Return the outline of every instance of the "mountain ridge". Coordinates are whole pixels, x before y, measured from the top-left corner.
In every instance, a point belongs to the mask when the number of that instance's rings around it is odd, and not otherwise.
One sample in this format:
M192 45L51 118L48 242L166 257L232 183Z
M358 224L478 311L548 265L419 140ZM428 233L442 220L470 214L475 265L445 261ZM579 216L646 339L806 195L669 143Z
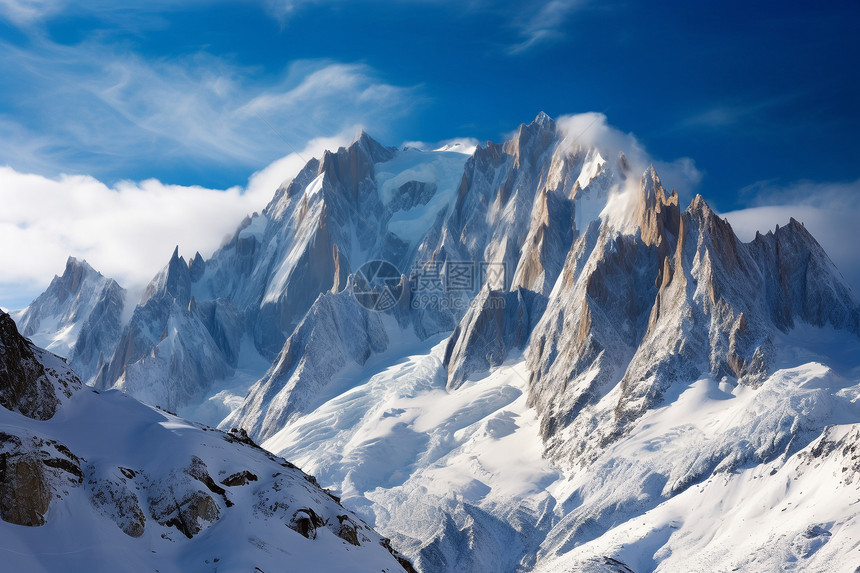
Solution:
M796 219L745 244L699 194L683 208L679 193L665 190L655 167L637 150L585 144L562 123L541 114L507 141L479 146L471 154L386 148L363 132L351 145L309 161L294 179L281 185L266 208L244 219L232 237L210 258L183 259L177 249L124 328L118 351L102 365L96 387L117 388L170 408L214 401L224 431L239 426L269 449L302 460L369 522L381 527L425 571L571 567L597 571L602 558L632 561L620 546L601 546L615 528L637 518L661 520L660 503L688 504L693 488L735 475L795 468L812 475L798 459L811 453L833 423L851 427L860 421L855 398L860 372L848 356L860 345L860 303L819 244ZM366 280L364 262L383 259L398 272L382 283ZM365 306L384 285L402 294L379 312ZM692 564L687 547L670 535L657 547L675 547ZM856 526L849 513L827 509L850 532ZM802 537L775 520L762 526ZM688 442L691 454L672 446L672 435ZM580 548L596 544L607 553L594 556ZM269 365L248 378L247 363ZM534 476L517 473L521 465L539 467ZM702 416L689 415L690 403L699 404ZM419 511L422 519L412 523L407 510ZM518 462L503 464L501 450ZM784 550L767 540L768 551ZM628 535L648 535L628 527Z

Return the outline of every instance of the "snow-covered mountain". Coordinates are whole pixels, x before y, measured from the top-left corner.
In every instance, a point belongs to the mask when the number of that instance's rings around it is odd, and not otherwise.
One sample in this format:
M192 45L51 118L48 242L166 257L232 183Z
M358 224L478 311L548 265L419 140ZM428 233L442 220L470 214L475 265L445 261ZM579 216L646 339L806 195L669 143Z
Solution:
M0 313L0 519L0 536L6 549L2 568L11 571L225 571L281 571L286 561L292 570L351 571L411 571L411 565L392 549L389 543L296 466L257 447L241 432L223 433L142 404L118 391L102 393L85 387L62 359L37 347L19 335L11 317Z
M615 137L585 145L580 130L541 114L502 144L490 143L465 152L385 148L364 133L349 146L313 159L207 261L198 255L188 262L176 250L124 327L116 350L91 380L99 389L116 388L223 428L242 427L269 451L295 459L414 560L419 571L617 571L719 569L802 570L853 570L858 526L851 499L859 494L850 442L860 427L860 304L804 224L794 220L745 244L699 195L689 201L667 190L640 150ZM755 535L743 535L747 522L755 524Z
M13 313L13 317L20 326L22 334L38 345L67 358L76 372L86 379L94 375L113 354L125 319L124 310L128 293L112 279L102 276L85 261L69 257L62 276L55 276L47 290L34 300L26 309Z

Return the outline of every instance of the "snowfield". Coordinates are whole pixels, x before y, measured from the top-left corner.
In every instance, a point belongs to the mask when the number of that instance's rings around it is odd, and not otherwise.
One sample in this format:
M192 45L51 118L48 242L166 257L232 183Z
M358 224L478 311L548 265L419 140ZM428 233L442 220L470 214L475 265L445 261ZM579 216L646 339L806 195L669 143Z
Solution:
M297 418L262 446L295 461L343 496L343 502L387 535L429 571L536 569L540 571L607 571L609 557L635 571L761 570L852 571L860 562L860 525L855 504L860 503L860 464L850 456L832 455L818 459L813 453L822 441L842 441L849 447L860 430L860 377L845 378L817 361L779 369L756 390L708 377L694 382L645 416L631 435L608 448L588 469L556 467L545 459L536 416L525 404L526 370L522 358L513 358L490 374L450 392L445 390L444 340L415 355L394 361L311 413ZM466 545L427 542L451 526ZM851 341L835 354L860 353L860 344ZM856 563L833 569L833 562L856 554ZM803 336L827 337L833 332L804 330ZM806 436L802 450L790 443L796 435Z

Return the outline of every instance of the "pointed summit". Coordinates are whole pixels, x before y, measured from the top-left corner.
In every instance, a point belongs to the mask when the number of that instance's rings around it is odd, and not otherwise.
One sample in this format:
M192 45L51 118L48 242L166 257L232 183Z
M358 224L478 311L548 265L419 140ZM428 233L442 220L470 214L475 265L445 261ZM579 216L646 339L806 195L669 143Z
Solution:
M554 125L555 123L553 119L547 114L543 111L540 111L535 118L531 124L537 124L541 126L550 125L550 124Z
M65 277L74 275L78 273L88 274L89 273L95 273L96 275L101 276L91 265L89 265L85 259L78 259L73 256L68 256L62 277Z
M192 259L188 263L189 270L192 282L195 282L201 278L205 271L206 264L205 261L198 251Z
M77 292L86 275L93 270L85 261L81 262L71 255L67 260L63 275L54 279L58 290L57 295L60 302L63 302L69 295Z
M147 287L139 304L144 305L151 299L155 297L172 299L176 299L183 306L187 305L190 295L190 288L191 278L189 266L179 254L178 244L174 250L169 262L153 279Z
M319 167L319 174L324 174L327 182L335 188L343 192L354 201L359 202L361 194L359 188L362 182L373 177L374 169L374 164L387 161L393 158L396 153L396 148L386 148L379 143L362 130L360 134L348 148L340 147L337 152L325 151Z
M369 156L373 163L383 162L391 159L394 155L396 148L387 148L371 137L363 128L348 149L350 151L357 147L362 148Z
M535 164L540 156L557 137L557 130L555 121L543 112L540 112L530 124L521 124L516 136L504 144L504 151L516 158L516 164L519 166L525 162Z
M642 202L637 216L642 240L649 244L661 245L661 257L668 255L669 245L667 241L673 241L678 236L680 225L680 213L679 202L677 193L673 193L667 197L661 181L652 163L643 173L640 184ZM667 230L670 236L666 234Z
M375 141L368 133L364 128L361 128L358 133L354 138L352 142L353 143L369 140L371 141Z

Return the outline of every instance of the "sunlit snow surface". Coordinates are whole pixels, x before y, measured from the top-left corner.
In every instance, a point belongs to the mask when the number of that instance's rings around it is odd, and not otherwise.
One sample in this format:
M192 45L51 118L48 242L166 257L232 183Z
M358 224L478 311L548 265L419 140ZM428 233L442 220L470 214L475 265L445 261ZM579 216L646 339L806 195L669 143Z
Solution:
M461 152L443 150L428 152L415 149L406 149L396 155L394 159L375 166L380 198L384 204L388 204L393 198L398 187L411 181L436 183L437 190L427 204L394 213L388 224L388 229L404 240L415 242L420 240L434 222L439 213L451 207L456 199L463 172L463 167L469 156Z
M450 572L467 565L488 570L538 569L542 571L604 570L604 557L612 557L635 570L698 570L713 563L767 571L794 562L799 570L826 570L831 556L860 550L860 523L856 520L860 475L847 474L838 460L824 459L811 465L801 460L828 425L840 424L834 435L849 433L860 414L857 361L860 345L834 330L802 327L780 340L784 352L778 370L756 389L707 378L682 385L657 408L645 415L632 433L606 449L589 467L555 468L544 458L535 412L526 406L526 370L520 357L510 360L487 376L451 392L445 391L444 340L434 339L421 351L389 362L316 410L295 420L263 445L316 475L322 485L341 491L345 502L412 556ZM794 356L793 342L809 347L809 337L840 343L821 350L823 354ZM451 528L469 533L470 547L445 547L452 542ZM436 541L445 530L448 542ZM604 400L618 399L611 392ZM837 371L822 364L826 359Z
M286 526L282 515L265 515L259 511L262 495L278 497L292 509L312 507L331 523L344 510L304 478L297 469L285 468L258 449L226 442L223 434L144 405L118 391L97 393L85 387L68 399L50 421L37 421L0 407L0 432L24 437L31 435L58 440L80 458L84 479L80 485L64 479L59 483L42 527L25 527L0 521L0 570L12 572L74 572L159 571L163 573L247 571L314 571L397 571L397 564L370 531L370 541L356 548L323 527L317 529L316 539L308 539ZM250 485L227 488L231 506L215 495L221 518L190 540L173 527L161 525L150 515L145 502L155 489L181 485L182 471L195 455L201 459L216 482L238 471L248 470L260 478ZM132 468L136 474L130 483L142 503L147 517L143 534L138 538L129 537L107 516L100 513L92 503L89 488L98 488L103 479L123 480L120 468Z

